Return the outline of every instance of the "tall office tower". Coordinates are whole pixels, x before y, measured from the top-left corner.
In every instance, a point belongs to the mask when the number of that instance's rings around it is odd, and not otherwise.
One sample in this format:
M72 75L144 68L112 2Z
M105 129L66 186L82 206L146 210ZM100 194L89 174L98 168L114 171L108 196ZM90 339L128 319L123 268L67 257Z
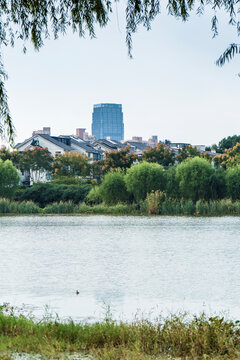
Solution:
M98 104L94 105L92 117L92 135L96 136L96 139L108 139L120 141L124 139L124 126L123 119L122 104L101 103L103 104Z

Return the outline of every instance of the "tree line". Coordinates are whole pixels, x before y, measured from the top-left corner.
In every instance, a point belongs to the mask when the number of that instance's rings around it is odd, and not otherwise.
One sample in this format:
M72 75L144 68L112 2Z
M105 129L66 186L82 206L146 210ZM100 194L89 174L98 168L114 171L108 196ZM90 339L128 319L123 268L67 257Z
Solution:
M104 160L91 162L89 158L83 154L76 152L66 152L53 157L47 148L35 147L22 152L14 151L10 152L5 146L0 149L0 197L14 198L20 201L31 200L43 207L50 203L58 201L72 201L76 203L84 201L90 205L95 205L103 202L108 205L113 205L119 203L134 203L139 204L147 199L153 201L161 199L188 199L195 203L199 200L207 201L228 198L235 200L240 200L240 143L236 143L232 148L225 149L223 153L214 155L208 152L202 153L198 150L190 146L175 151L163 143L159 143L156 147L145 149L141 158L130 151L129 147L120 150L106 153ZM19 187L20 178L19 174L29 170L37 175L36 179L40 178L40 174L47 171L50 175L50 183L44 184L37 183L30 188Z

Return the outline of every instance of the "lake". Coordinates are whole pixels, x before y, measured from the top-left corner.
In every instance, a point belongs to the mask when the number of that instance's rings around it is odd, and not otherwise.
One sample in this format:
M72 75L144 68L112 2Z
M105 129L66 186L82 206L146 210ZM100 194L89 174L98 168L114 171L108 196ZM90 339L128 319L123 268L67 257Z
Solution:
M54 313L65 319L70 317L76 320L93 321L103 317L109 305L115 319L132 319L136 313L149 316L161 313L165 315L171 312L188 311L192 314L204 311L211 314L223 312L234 318L240 318L240 218L236 217L203 218L183 217L148 217L76 216L20 216L16 217L0 217L0 252L1 256L0 267L0 303L8 302L16 307L24 304L25 308L38 316L44 314L45 304ZM78 288L79 295L75 295Z

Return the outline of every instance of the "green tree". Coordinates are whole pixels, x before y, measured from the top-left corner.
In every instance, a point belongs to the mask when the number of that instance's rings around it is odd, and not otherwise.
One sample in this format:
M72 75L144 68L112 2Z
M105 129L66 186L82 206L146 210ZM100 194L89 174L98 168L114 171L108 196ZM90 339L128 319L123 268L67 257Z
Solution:
M78 152L66 152L63 154L57 154L52 165L52 166L54 173L53 177L72 176L86 176L90 175L91 167L89 160L87 156Z
M11 160L11 153L9 149L8 149L4 146L3 145L0 149L0 159L4 160L2 161Z
M4 197L12 199L14 197L15 193L20 181L20 178L17 170L13 165L11 161L9 160L4 161L0 159L0 197Z
M227 168L236 166L240 164L240 143L236 143L236 145L231 148L225 149L225 151L221 154L216 155L213 159L213 161L215 165L217 168L221 166L222 168L227 169Z
M174 151L164 144L160 142L157 146L153 147L148 147L143 153L143 160L145 160L149 162L157 163L165 167L167 167L173 165L175 161L176 156Z
M197 156L201 156L201 154L199 150L195 147L190 146L192 145L187 145L186 147L179 149L178 148L178 153L176 157L177 162L180 163L186 159L191 157L192 158Z
M240 165L239 165L232 168L229 168L226 172L226 179L227 191L227 195L230 197L234 200L239 200L240 198Z
M224 139L220 140L218 144L215 148L216 152L220 153L224 153L225 151L226 150L232 148L238 143L240 143L240 135L232 135L234 136L229 136L226 138L222 138Z
M108 205L112 205L116 204L120 202L125 202L128 200L129 196L124 179L125 174L124 176L123 172L119 171L111 171L113 172L108 172L104 177L103 181L100 187L100 195L104 202Z
M167 197L172 198L178 198L179 196L179 182L176 177L176 166L171 166L166 172L166 193Z
M37 146L32 149L28 149L21 153L19 153L19 159L15 156L19 163L19 168L23 171L31 171L31 174L33 182L36 182L40 180L42 174L46 171L50 171L51 169L51 164L53 160L53 159L50 153L47 148L42 148Z
M107 173L108 171L117 170L123 170L125 173L127 169L131 167L132 164L136 161L137 157L137 155L131 152L130 151L128 146L124 149L122 149L105 153L105 158L103 162L102 169L103 173Z
M220 169L216 169L214 173L210 179L211 197L214 199L221 199L225 197L226 197L227 192L226 183L226 171L222 168L218 168Z
M180 194L183 198L188 199L195 201L202 199L208 200L212 197L211 188L211 179L214 173L214 169L208 161L204 159L197 157L187 159L177 166L176 171L176 178L179 182L179 186Z
M133 165L127 172L125 179L128 191L133 194L135 200L140 201L145 199L148 193L149 193L153 190L165 190L165 184L166 184L164 171L162 166L158 164L154 163L149 163L145 161L138 164Z

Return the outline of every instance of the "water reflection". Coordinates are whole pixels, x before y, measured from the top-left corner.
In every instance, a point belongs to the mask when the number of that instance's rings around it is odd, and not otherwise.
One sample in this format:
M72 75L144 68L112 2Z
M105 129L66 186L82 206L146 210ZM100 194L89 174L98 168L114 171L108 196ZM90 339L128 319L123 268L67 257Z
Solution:
M0 302L9 302L14 305L24 303L33 306L34 312L41 313L46 303L62 317L72 317L76 319L102 317L107 304L111 305L116 318L120 315L130 318L138 310L160 312L187 310L191 312L228 310L232 316L240 317L238 298L240 298L239 261L240 219L235 217L214 218L156 217L52 216L36 217L0 217L0 251L1 255L0 270ZM77 288L80 295L74 294Z

